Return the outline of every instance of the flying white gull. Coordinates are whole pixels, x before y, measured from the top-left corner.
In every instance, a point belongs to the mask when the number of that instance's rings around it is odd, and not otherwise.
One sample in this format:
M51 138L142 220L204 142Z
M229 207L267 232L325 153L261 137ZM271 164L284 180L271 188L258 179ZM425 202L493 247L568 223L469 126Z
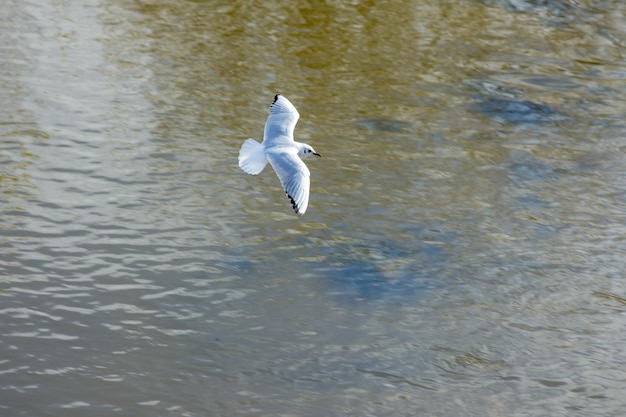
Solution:
M248 174L257 175L262 171L268 162L272 165L297 215L303 215L308 207L310 184L310 171L301 159L311 155L322 156L307 144L295 142L293 136L295 126L299 118L299 114L293 104L282 95L276 94L270 108L270 113L265 126L263 143L250 138L243 143L239 153L239 167Z

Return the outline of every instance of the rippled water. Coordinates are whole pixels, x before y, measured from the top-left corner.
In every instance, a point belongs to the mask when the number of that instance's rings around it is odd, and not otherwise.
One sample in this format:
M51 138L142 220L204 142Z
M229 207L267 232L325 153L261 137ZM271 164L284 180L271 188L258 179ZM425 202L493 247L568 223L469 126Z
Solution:
M10 416L235 416L622 416L626 407L626 347L625 222L626 7L619 1L460 0L413 2L263 2L86 0L37 2L8 0L1 9L0 113L0 414ZM325 156L308 163L312 174L311 202L304 217L295 217L271 169L253 178L237 168L237 151L246 137L260 138L272 95L279 92L290 98L302 115L295 134Z

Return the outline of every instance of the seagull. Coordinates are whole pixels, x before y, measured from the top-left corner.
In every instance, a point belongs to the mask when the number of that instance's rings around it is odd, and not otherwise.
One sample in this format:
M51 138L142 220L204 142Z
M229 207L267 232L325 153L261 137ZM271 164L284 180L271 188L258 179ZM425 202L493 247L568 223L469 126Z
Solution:
M250 138L245 141L240 150L238 160L240 168L245 172L252 175L256 175L262 172L268 162L270 163L277 175L297 215L302 216L308 207L310 186L310 171L301 159L312 155L321 156L310 145L294 141L293 135L295 126L299 118L299 114L294 105L287 98L277 93L270 107L269 116L265 125L264 138L262 143Z

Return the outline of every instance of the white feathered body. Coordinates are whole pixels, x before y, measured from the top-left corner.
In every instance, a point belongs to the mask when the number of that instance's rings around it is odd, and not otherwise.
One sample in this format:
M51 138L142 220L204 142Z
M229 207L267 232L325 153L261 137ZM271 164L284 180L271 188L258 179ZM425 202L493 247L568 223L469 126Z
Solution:
M276 95L270 107L270 114L265 125L263 142L260 143L253 139L247 139L243 144L239 153L239 167L248 174L256 175L262 172L268 161L272 165L295 211L299 215L304 214L308 206L310 187L310 171L301 159L310 155L319 155L308 145L294 141L293 134L297 122L299 118L299 114L291 102L281 95Z

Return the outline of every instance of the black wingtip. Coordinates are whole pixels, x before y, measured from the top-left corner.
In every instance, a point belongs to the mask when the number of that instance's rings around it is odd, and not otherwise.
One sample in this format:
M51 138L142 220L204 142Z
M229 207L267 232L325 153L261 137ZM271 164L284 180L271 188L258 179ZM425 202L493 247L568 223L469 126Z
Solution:
M297 204L293 198L286 192L285 193L289 199L295 212L298 216L300 216L304 213L300 213L299 208Z
M276 101L277 101L280 94L276 94L274 97L273 102L272 100L272 104L276 103Z

